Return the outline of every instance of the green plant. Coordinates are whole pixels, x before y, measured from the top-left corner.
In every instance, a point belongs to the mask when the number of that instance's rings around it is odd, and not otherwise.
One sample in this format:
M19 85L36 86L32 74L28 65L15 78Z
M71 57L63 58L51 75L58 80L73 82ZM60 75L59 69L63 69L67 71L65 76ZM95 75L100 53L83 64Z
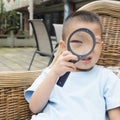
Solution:
M7 13L4 7L4 3L1 2L0 5L0 32L2 35L5 31L5 28L4 30L6 21Z
M7 12L6 11L4 7L4 3L0 3L0 19L1 17L0 22L0 29L1 33L6 34L10 33L10 31L13 31L15 35L18 31L19 29L19 17L17 13L18 12L14 10Z
M28 37L28 33L22 30L19 30L16 36L18 38L27 38Z
M14 10L10 11L8 14L7 21L7 25L6 30L9 31L13 30L15 34L16 34L19 28L19 21L18 23L19 18L17 12Z

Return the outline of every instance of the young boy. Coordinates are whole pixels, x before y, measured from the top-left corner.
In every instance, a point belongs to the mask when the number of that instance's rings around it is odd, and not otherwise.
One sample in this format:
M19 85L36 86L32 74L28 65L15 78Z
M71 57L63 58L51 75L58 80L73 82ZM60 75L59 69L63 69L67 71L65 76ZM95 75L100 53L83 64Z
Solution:
M61 53L53 64L49 67L45 69L42 73L35 81L30 88L25 91L25 98L29 102L30 110L36 114L32 116L32 120L107 120L109 117L109 120L120 120L120 79L108 69L96 65L96 64L100 56L103 43L101 39L102 30L102 26L101 22L99 18L96 14L86 11L77 11L69 16L65 21L63 25L63 34L62 39L59 44L60 49ZM86 28L90 30L94 33L96 40L96 44L94 49L91 54L90 54L85 58L75 63L69 62L71 60L78 60L78 58L69 51L67 49L67 44L68 38L71 33L78 28ZM56 83L60 76L64 75L68 70L70 73L63 87L58 86ZM77 42L73 45L77 47Z

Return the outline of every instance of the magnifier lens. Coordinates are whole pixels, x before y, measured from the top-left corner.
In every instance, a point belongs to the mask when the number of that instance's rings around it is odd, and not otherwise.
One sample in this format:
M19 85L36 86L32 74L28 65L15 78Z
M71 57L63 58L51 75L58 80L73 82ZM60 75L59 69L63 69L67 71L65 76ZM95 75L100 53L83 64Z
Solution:
M72 52L74 55L81 56L85 56L90 53L93 49L95 42L95 38L92 32L87 29L81 29L76 31L69 37L68 44L68 50Z

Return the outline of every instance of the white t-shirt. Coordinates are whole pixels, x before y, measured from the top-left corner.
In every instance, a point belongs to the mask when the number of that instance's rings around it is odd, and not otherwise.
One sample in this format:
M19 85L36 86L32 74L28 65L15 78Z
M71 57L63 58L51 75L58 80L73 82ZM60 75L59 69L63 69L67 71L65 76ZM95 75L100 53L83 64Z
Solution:
M63 87L61 87L56 84L51 94L48 102L42 113L38 113L37 115L32 115L32 120L107 120L106 110L113 109L113 108L120 107L120 80L114 73L107 69L96 65L90 71L84 72L71 72L66 82ZM25 92L25 97L28 102L29 102L32 94L36 89L38 85L42 82L49 71L49 68L46 68L43 72L35 81L30 88L28 88Z

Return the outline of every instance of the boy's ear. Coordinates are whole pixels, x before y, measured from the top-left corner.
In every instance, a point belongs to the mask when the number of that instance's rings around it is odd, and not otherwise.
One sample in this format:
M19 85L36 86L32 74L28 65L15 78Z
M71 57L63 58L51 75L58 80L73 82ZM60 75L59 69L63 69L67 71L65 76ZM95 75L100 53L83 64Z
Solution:
M105 45L103 41L101 42L102 46L103 48L104 46Z
M101 45L101 49L103 49L105 45L105 44L102 40Z
M62 51L66 50L66 45L65 41L61 40L59 43L59 45Z

